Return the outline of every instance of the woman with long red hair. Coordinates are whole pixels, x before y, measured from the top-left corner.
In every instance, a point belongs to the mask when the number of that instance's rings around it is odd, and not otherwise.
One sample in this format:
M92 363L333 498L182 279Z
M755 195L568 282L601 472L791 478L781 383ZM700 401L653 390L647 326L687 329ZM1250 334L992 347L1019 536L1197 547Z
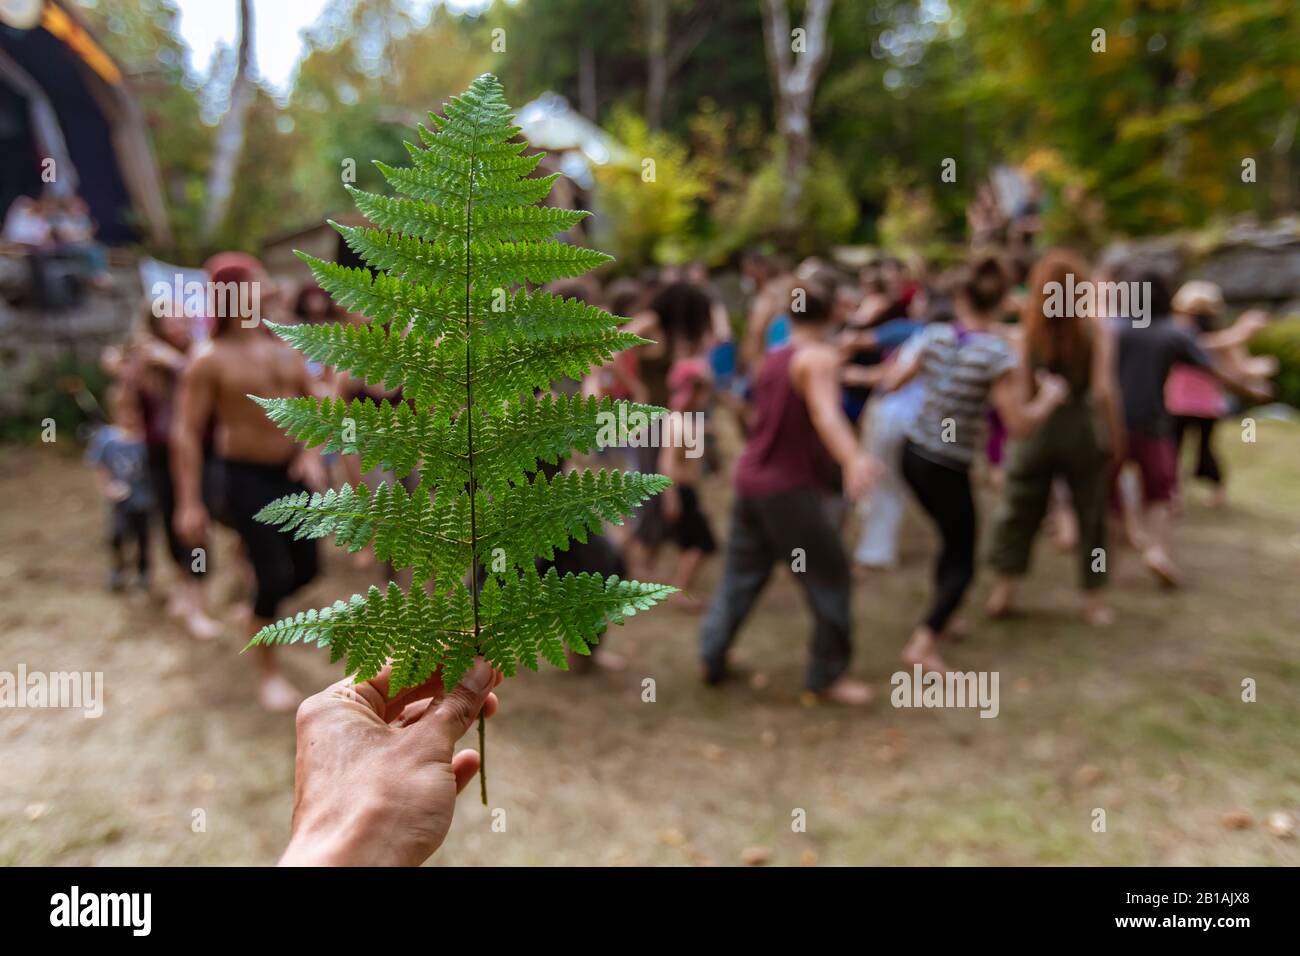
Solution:
M1034 397L1037 373L1044 370L1067 381L1070 395L1052 413L1042 428L1013 442L1008 451L1005 492L995 512L988 558L998 575L988 603L988 612L996 617L1010 612L1016 580L1028 570L1033 542L1049 506L1055 480L1067 485L1080 532L1076 542L1085 620L1096 625L1109 624L1113 616L1099 596L1105 580L1106 494L1109 458L1124 445L1124 430L1117 390L1113 339L1104 319L1094 314L1079 314L1072 301L1063 301L1069 290L1089 281L1088 263L1070 251L1059 249L1047 252L1031 269L1021 322L1020 360L1015 373L1024 401ZM1065 308L1048 308L1051 300Z

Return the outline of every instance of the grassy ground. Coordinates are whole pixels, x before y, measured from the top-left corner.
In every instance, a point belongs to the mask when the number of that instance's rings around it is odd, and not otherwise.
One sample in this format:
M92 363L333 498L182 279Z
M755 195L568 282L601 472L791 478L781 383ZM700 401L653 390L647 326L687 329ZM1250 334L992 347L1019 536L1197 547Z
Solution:
M1220 438L1231 469L1233 507L1217 513L1192 503L1176 537L1191 587L1178 594L1157 592L1127 552L1112 551L1113 597L1120 623L1108 632L1092 632L1074 621L1071 560L1044 547L1025 591L1026 616L995 626L967 607L975 635L949 656L962 669L997 669L1001 680L1001 714L990 721L972 711L894 710L886 693L902 640L925 595L930 533L918 520L908 526L903 570L856 587L856 673L876 684L882 699L867 713L806 705L798 699L808 621L790 581L777 579L739 642L740 660L755 672L750 684L709 692L696 682L694 647L698 619L672 608L637 617L609 640L631 663L623 674L530 673L506 685L488 737L492 807L505 809L506 832L493 832L491 814L467 793L439 864L736 864L744 859L782 864L1300 864L1300 840L1274 835L1266 821L1279 811L1300 818L1300 767L1295 760L1296 727L1300 726L1300 427L1265 422L1255 445ZM0 864L215 864L272 862L287 837L292 779L293 718L260 713L236 637L202 647L183 637L148 596L118 597L105 592L101 512L88 471L62 449L0 448L0 669L104 671L106 710L98 721L68 711L0 710ZM324 604L365 584L368 578L331 554L331 574L304 597ZM336 676L320 652L295 648L286 665L304 687L320 687ZM223 538L214 559L214 591L228 608L237 589ZM1258 682L1258 702L1239 699L1246 676ZM1092 832L1094 808L1106 810L1107 833ZM641 701L645 676L656 680L656 702ZM708 491L715 515L722 515L723 488ZM204 811L206 830L194 832L194 810ZM800 809L807 832L791 829Z

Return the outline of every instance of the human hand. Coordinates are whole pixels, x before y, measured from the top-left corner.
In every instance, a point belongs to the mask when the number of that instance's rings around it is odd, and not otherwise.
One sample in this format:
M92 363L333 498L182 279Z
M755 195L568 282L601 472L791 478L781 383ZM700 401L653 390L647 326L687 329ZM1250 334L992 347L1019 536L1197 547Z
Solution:
M1067 381L1061 376L1040 369L1035 376L1037 391L1041 401L1049 407L1053 408L1060 405L1069 396L1070 387Z
M442 843L451 825L456 795L468 785L481 766L479 754L469 749L453 755L454 743L467 732L481 710L489 718L497 710L497 697L490 691L504 676L480 659L449 694L444 691L440 671L420 686L406 689L389 699L390 667L361 684L345 678L306 700L298 710L293 831L280 865L415 866L424 862Z
M845 496L852 501L858 500L869 491L883 470L879 462L866 454L860 454L854 458L844 470L843 479L843 487Z
M193 546L200 546L206 536L209 515L203 504L177 505L173 519L174 529L179 539L186 544Z
M288 471L290 479L299 481L311 491L324 492L329 486L329 479L323 460L319 454L309 451L303 451L292 462Z

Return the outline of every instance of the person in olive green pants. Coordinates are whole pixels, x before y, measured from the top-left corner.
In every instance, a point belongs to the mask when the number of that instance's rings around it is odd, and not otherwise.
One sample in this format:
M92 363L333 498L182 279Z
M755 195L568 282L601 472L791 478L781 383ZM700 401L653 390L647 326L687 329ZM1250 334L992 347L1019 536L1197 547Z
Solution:
M996 618L1010 613L1017 579L1028 570L1033 543L1049 507L1054 479L1060 479L1067 485L1079 527L1077 546L1084 619L1097 626L1111 623L1114 617L1099 595L1106 580L1106 501L1112 449L1124 447L1123 425L1115 382L1114 349L1105 316L1061 315L1048 306L1053 282L1064 286L1070 274L1075 285L1088 279L1086 263L1067 251L1053 250L1044 255L1031 272L1022 319L1021 360L1018 370L1026 396L1032 396L1037 375L1044 371L1062 376L1070 383L1070 396L1037 431L1011 444L1008 452L1004 495L996 508L986 558L998 576L987 603L988 613Z
M1023 576L1028 570L1033 543L1048 509L1055 479L1060 478L1067 485L1078 524L1078 553L1081 589L1091 592L1104 586L1107 470L1108 456L1100 440L1091 396L1075 394L1057 409L1040 430L1011 444L1008 452L1004 493L994 512L992 533L986 557L994 571L1011 578Z

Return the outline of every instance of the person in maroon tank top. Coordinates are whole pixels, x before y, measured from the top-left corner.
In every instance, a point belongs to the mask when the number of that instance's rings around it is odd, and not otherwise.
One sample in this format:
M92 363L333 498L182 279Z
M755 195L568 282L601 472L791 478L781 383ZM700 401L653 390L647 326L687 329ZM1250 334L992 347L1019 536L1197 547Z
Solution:
M719 684L727 677L727 652L778 562L789 564L815 618L805 685L810 692L842 704L863 705L872 701L871 687L846 675L850 657L850 567L837 530L825 509L832 492L836 463L842 469L844 494L854 500L868 489L880 466L863 452L842 409L840 375L842 357L827 339L833 290L807 283L793 290L790 312L793 327L791 342L767 354L754 384L754 424L736 466L736 493L722 576L701 630L701 654L706 684Z

